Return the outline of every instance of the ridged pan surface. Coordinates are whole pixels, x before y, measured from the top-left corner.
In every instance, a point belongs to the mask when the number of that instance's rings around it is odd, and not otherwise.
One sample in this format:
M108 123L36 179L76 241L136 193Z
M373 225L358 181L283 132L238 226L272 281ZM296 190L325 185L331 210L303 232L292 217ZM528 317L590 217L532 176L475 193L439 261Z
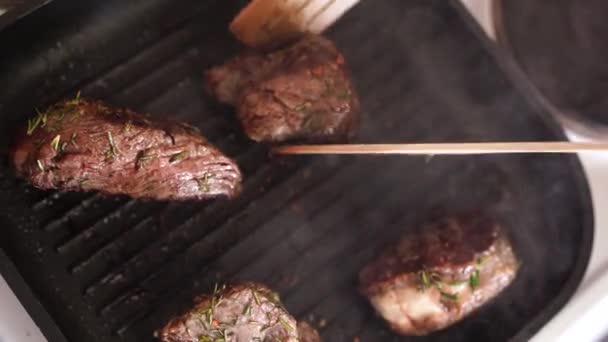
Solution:
M0 33L0 94L1 146L8 148L11 137L33 111L80 90L87 96L155 115L170 115L197 125L210 140L239 162L244 174L243 194L233 200L177 203L149 202L89 193L44 192L14 178L4 157L0 172L0 244L54 321L38 322L44 332L56 325L69 341L151 341L153 331L186 306L194 295L211 290L215 283L237 280L262 281L279 291L288 309L298 318L313 321L326 341L375 341L414 340L453 341L526 339L556 313L577 287L589 258L593 228L589 193L577 158L568 155L438 156L430 158L397 156L319 157L270 157L267 147L245 138L231 109L220 105L203 93L202 70L220 62L242 49L227 31L227 24L243 5L243 1L157 0L125 1L111 0L103 2L56 1ZM565 139L562 133L537 103L521 94L520 80L508 61L501 60L458 3L440 0L385 0L360 2L327 33L345 54L362 101L363 115L359 142L519 141ZM356 290L358 270L393 241L437 210L449 213L464 210L483 210L504 224L523 263L517 280L493 302L453 327L426 337L408 338L392 334Z

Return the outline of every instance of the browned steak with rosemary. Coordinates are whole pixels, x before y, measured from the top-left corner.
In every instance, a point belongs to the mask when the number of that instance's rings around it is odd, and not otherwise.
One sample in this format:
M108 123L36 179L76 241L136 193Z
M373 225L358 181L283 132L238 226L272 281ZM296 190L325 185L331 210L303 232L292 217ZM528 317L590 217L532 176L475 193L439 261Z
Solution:
M446 327L458 321L500 293L515 277L519 266L509 241L499 225L487 218L478 215L468 214L440 219L424 226L418 231L407 236L384 252L380 257L363 268L359 274L361 291L395 332L405 335L423 335Z
M344 58L331 41L316 35L308 35L291 46L266 55L250 52L232 59L223 65L212 68L207 73L207 81L209 89L222 102L236 106L239 118L248 136L255 141L272 141L276 142L293 140L333 141L347 139L354 135L359 121L359 101L346 69Z
M17 175L30 181L34 186L44 189L59 189L83 191L96 190L110 194L124 194L137 198L168 200L202 199L220 196L235 196L239 191L241 175L236 163L224 155L200 135L196 128L183 123L155 119L126 109L113 108L97 101L78 98L56 104L28 121L27 131L22 134L14 146L11 159Z
M199 297L191 309L168 322L163 328L156 332L155 336L163 342L236 342L298 342L297 322L283 307L277 294L262 284L254 283L244 283L239 285L227 286L215 289L213 294Z

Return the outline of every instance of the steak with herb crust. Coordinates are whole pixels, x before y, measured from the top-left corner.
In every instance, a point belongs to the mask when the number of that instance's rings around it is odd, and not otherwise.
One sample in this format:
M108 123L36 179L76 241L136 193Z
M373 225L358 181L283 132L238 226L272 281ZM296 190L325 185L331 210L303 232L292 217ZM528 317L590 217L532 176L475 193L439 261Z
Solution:
M236 285L216 288L212 295L206 295L196 298L194 306L186 312L168 322L163 328L156 332L155 336L163 342L213 342L217 341L228 342L298 342L298 334L296 321L283 307L277 294L262 284L254 283L245 283Z
M331 41L316 35L309 35L289 47L266 55L251 52L235 57L223 65L212 68L207 73L207 83L210 90L220 101L235 106L240 120L247 135L253 140L279 142L291 140L332 141L348 139L354 135L359 123L359 101L346 69L344 58Z
M167 200L205 199L220 196L235 196L239 191L241 175L236 163L225 156L200 135L196 128L186 124L167 120L160 120L125 109L112 108L98 101L77 98L56 104L28 121L28 128L17 141L12 151L11 160L17 175L29 181L38 188L84 191L95 190L110 194L125 194L135 198Z
M465 214L441 219L424 226L418 231L405 237L386 251L376 260L364 267L359 274L360 290L395 332L405 335L423 335L446 327L458 321L500 293L515 278L519 265L510 243L500 226L488 218L472 214Z

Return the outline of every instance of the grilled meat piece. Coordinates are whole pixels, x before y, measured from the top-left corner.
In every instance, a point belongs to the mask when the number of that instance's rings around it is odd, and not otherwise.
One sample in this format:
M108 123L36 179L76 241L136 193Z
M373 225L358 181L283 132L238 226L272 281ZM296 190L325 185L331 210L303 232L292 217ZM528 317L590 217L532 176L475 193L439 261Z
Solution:
M171 320L160 330L156 332L155 336L164 342L190 342L213 341L242 342L261 341L294 342L298 341L298 335L296 321L282 306L277 294L262 284L254 283L245 283L216 289L213 294L202 296L196 299L194 307L182 315Z
M239 118L248 136L253 140L278 142L292 140L333 141L347 139L353 136L358 126L359 118L359 101L348 75L343 57L332 42L320 36L308 35L290 47L265 55L250 52L232 59L223 65L215 67L207 72L207 81L210 91L222 102L236 106Z
M135 198L166 200L202 199L220 196L235 196L239 191L241 175L236 163L225 156L201 136L195 128L183 123L155 119L124 109L111 108L100 102L77 98L56 104L46 111L29 120L27 132L19 138L13 150L11 160L18 176L28 180L35 186L44 189L87 190L97 190L110 194L126 194Z
M467 214L438 220L422 227L420 231L407 236L383 253L380 257L363 268L359 274L361 291L395 332L405 335L423 335L446 327L458 321L497 295L515 278L518 268L518 262L509 241L499 225L487 218L471 214Z
M304 321L300 321L297 325L298 334L299 338L299 342L321 342L321 338L317 330L311 326L311 325Z

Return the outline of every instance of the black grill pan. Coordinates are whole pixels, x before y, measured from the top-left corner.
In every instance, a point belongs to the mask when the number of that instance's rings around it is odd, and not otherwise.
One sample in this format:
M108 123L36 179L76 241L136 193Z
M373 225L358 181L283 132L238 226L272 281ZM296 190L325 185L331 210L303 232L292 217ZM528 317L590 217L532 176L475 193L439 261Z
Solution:
M580 282L589 258L593 228L590 196L577 158L568 155L415 157L271 157L266 146L251 143L242 134L230 108L219 106L203 93L202 71L242 49L227 31L227 24L245 1L153 0L91 2L56 0L0 33L0 123L0 146L7 147L14 132L36 108L77 93L158 115L169 114L197 125L210 140L239 161L245 175L244 192L236 200L178 203L145 202L90 193L43 192L13 178L4 157L0 169L0 245L16 266L18 276L8 267L3 274L16 287L21 276L49 315L35 314L42 330L54 342L62 334L70 341L152 341L152 331L186 306L194 295L212 289L215 283L233 280L260 280L279 290L289 311L320 326L325 341L390 341L394 340L479 341L526 340L562 307ZM501 59L457 1L433 0L369 0L361 2L327 33L345 53L362 100L364 118L359 142L512 141L565 139L563 133L537 102L523 95L524 83L510 62ZM483 209L506 225L523 264L519 277L498 299L455 326L427 337L408 338L392 335L356 291L356 275L361 266L380 252L383 246L425 219L430 211L450 212Z

